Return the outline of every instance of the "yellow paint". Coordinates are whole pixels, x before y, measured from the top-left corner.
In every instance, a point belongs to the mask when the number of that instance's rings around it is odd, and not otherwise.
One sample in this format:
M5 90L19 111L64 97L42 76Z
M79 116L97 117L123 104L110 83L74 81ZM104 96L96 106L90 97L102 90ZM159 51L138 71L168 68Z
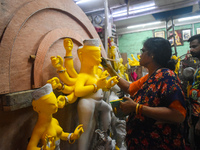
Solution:
M180 68L180 58L174 55L170 58L173 59L177 62L176 63L174 72L175 72L177 75Z
M129 81L129 77L127 73L125 73L127 69L123 64L123 58L120 58L120 62L118 64L119 73L118 74L119 76L127 80L128 81Z
M139 61L136 60L133 54L131 54L131 56L133 59L132 61L129 57L128 60L128 62L130 66L140 66L140 65ZM140 58L139 55L138 58Z
M58 101L55 95L52 91L51 93L43 96L36 100L33 100L32 103L33 108L38 114L38 119L32 133L32 135L27 147L27 150L40 150L41 148L37 146L40 140L43 146L43 150L54 150L56 145L55 142L60 139L64 140L68 140L69 133L63 131L63 129L61 128L57 119L53 118L52 114L56 113L59 107L62 107L63 103L62 101ZM79 138L83 132L84 132L82 126L84 125L79 125L74 131L69 138L69 142L71 143Z
M100 88L106 91L108 90L118 82L117 77L113 77L108 80L106 79L109 75L107 71L103 71L101 67L102 67L100 63L101 61L101 50L100 46L84 45L84 46L78 49L78 53L79 59L81 63L81 68L79 73L77 73L77 78L75 74L71 76L70 75L75 70L73 64L73 59L66 58L65 61L65 67L63 67L63 59L59 56L56 57L52 56L51 59L52 64L57 70L59 77L59 79L55 77L47 81L47 82L52 84L53 88L61 91L66 94L69 94L65 97L66 96L60 96L59 98L63 100L63 99L67 98L68 99L68 103L72 103L76 101L78 97L82 97L90 94L97 90L94 89L96 84L97 88L98 91ZM70 45L71 41L67 38L68 39L64 39L64 46L66 50L66 55L67 57L72 56L71 53L73 45ZM60 80L65 84L62 87ZM71 62L66 62L69 61Z

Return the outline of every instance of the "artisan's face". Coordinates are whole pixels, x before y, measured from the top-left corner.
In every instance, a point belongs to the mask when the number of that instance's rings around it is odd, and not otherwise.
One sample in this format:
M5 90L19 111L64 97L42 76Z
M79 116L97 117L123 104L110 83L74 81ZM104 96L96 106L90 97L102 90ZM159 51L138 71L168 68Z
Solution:
M140 65L146 67L148 64L150 60L152 60L151 54L150 56L146 48L144 47L142 48L140 54L141 52L139 63L140 61Z
M190 42L190 52L192 56L192 57L196 57L200 59L200 42L199 44L198 39L196 39Z

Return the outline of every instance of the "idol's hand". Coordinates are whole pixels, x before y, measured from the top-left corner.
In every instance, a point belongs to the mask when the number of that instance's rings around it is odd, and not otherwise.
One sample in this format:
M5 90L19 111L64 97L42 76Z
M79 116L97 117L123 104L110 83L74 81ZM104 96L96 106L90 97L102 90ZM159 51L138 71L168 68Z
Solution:
M101 78L106 77L106 79L109 75L108 71L106 70L102 73Z
M113 77L111 77L107 82L106 88L107 87L109 89L119 82L117 78L119 77L115 76Z
M51 60L53 67L55 67L57 69L59 69L63 67L63 60L61 56L57 55L57 57L53 56L52 55Z
M102 77L98 79L96 85L97 85L97 89L101 89L99 88L105 89L106 88L107 82L106 77Z
M57 99L58 108L63 108L65 105L66 101L65 100L65 96L61 95L59 95Z
M107 82L106 78L110 75L109 74L107 70L105 70L102 74L100 78L98 79L97 84L97 89L101 88L104 89L106 88Z
M53 89L56 89L61 90L62 88L62 84L60 82L59 78L55 77L53 77L53 78L47 81L47 83L50 83L51 84Z
M78 125L74 131L75 132L71 134L73 135L71 135L70 140L75 140L79 139L81 135L84 131L83 128L83 124L79 124L81 125Z

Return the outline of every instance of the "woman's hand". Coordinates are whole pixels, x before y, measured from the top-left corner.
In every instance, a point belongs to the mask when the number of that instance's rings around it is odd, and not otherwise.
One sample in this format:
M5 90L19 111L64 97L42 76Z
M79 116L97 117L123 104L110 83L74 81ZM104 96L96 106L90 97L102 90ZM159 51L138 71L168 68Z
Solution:
M107 70L111 77L116 76L118 76L117 72L114 70L110 62L106 60L106 59L102 57L101 60L102 60L101 63L102 67L103 66L105 70Z
M108 68L109 64L105 58L103 57L102 56L101 61L102 59L101 64L105 69Z
M106 71L107 69L109 73L114 70L109 61L107 60L103 57L101 58L102 62L101 60L101 65L103 66Z
M132 100L131 98L127 97L123 97L123 101L125 102L120 101L120 107L124 114L130 114L131 112L135 112L137 103Z

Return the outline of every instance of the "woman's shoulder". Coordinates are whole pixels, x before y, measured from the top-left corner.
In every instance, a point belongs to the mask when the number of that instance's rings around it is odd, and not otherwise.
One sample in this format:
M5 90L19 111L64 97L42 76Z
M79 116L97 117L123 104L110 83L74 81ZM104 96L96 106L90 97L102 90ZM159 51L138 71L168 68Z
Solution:
M174 76L175 78L176 75L174 71L167 68L160 68L158 71L158 73L161 73L162 71L163 75L170 76Z
M171 70L167 68L159 68L161 69L157 70L157 74L156 72L155 77L160 79L161 80L179 80L177 76L174 71Z

